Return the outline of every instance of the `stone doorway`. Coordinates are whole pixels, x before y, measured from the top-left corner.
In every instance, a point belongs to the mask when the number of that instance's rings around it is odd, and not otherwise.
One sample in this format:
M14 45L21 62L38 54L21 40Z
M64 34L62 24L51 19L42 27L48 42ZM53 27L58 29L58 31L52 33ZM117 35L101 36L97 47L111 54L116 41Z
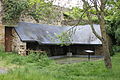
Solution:
M5 27L5 51L7 52L11 52L12 50L12 38L13 40L12 35L12 27Z

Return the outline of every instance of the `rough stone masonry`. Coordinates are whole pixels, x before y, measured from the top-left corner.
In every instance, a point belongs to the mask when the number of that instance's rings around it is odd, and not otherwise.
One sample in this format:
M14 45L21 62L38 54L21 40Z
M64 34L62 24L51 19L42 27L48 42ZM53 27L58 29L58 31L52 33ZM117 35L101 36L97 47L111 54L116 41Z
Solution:
M4 41L5 43L4 39L5 31L3 24L2 26L2 2L0 0L0 47L4 47Z

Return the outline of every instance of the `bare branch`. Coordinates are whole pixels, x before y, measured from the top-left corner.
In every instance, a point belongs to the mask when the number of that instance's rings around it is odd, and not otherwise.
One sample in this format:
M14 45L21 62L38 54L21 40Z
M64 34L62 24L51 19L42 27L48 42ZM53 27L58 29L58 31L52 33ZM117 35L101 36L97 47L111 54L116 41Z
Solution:
M100 12L97 5L97 0L94 0L94 8L95 6L97 16L100 21Z
M103 40L101 36L99 35L98 34L95 30L93 25L92 18L90 14L91 13L87 11L86 13L89 21L89 23L92 29L92 31L96 37L102 41ZM89 6L90 6L87 1L83 0L81 1L83 1L85 6L87 6L85 8Z
M78 21L77 24L76 24L71 28L68 30L66 31L69 31L76 27L78 24L79 26L79 21L80 23L83 17L87 10L88 12L89 8L90 7L86 8L81 16Z
M105 4L106 0L100 0L101 2L100 10L103 12L104 12L105 6Z

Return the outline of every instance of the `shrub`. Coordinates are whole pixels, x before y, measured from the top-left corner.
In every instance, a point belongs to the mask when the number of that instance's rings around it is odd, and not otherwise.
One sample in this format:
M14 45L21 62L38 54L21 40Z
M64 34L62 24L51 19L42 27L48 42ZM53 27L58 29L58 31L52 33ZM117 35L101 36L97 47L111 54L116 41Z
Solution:
M24 56L15 56L11 61L11 63L19 65L21 65L25 64L25 60Z
M26 55L25 61L28 63L33 63L37 66L41 68L44 67L45 67L51 64L52 62L53 61L49 59L47 55L47 53L43 52L39 53L30 53L27 57Z
M120 52L120 46L114 45L113 47L113 51L116 52Z
M116 37L118 44L120 41L120 28L118 28L115 32L115 39Z
M41 59L41 56L46 56L46 53L44 52L33 53L35 52L31 53L26 57L26 61L31 63L35 62L39 62L39 59Z

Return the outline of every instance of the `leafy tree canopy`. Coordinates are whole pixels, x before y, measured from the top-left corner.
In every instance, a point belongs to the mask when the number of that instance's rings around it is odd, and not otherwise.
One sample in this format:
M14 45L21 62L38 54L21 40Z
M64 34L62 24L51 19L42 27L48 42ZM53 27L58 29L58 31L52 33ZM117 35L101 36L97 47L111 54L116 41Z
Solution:
M26 14L31 16L38 22L40 21L38 20L43 20L49 22L53 20L51 19L56 19L57 21L56 16L60 15L59 14L59 12L53 11L56 9L52 4L51 2L46 3L44 0L3 0L4 11L3 22L8 23L14 23L18 22L21 15L22 14ZM117 1L111 0L110 0L107 2L106 9L105 14L106 12L105 18L107 25L107 33L112 37L114 44L120 44L120 38L119 40L120 32L120 1L116 0ZM83 19L84 21L86 25L87 17L84 11L84 10L77 7L76 7L71 10L64 13L65 17L65 20L79 20L80 18ZM96 10L93 8L87 10L92 14L92 19L94 23L98 23L98 20L96 16ZM83 24L83 22L81 23L78 24ZM84 12L84 16L83 14ZM82 15L82 18L81 17Z
M14 23L18 22L20 17L22 14L26 14L31 16L37 21L35 22L39 22L39 20L44 20L46 21L50 19L55 18L54 16L58 15L53 13L56 13L54 12L53 11L55 7L52 6L51 2L47 2L47 3L43 0L3 0L4 12L3 22L5 23L9 23L13 22Z
M78 24L87 24L88 22L87 22L87 17L85 12L85 10L81 9L79 7L74 7L74 8L72 8L72 10L68 11L67 12L64 12L64 15L66 15L66 17L65 18L66 20L78 20L81 19L84 20ZM98 20L96 16L96 12L95 9L89 9L89 12L91 12L92 15L93 15L92 19L94 23L98 23ZM84 22L83 22L84 21Z
M112 0L108 2L109 9L107 11L106 18L105 18L107 25L108 23L107 30L108 34L112 37L113 41L113 43L119 45L120 43L120 37L119 39L120 33L120 1L116 1L116 2L113 0Z
M3 0L3 6L4 10L3 8L4 12L3 22L8 23L14 21L18 21L19 18L22 12L28 8L28 5L26 1L24 0Z

